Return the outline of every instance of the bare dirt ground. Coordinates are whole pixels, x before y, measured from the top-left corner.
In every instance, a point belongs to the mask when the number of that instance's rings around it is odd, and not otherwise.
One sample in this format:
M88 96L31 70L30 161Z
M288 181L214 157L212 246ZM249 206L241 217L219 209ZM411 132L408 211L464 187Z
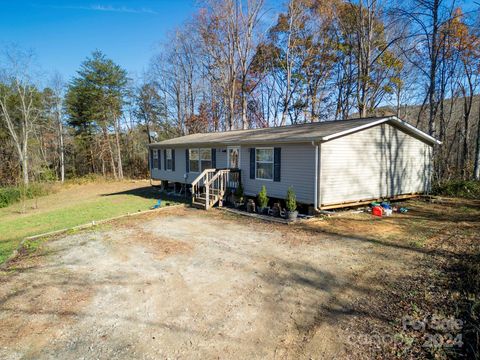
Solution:
M364 323L356 324L356 319L367 317L388 324L381 311L368 305L385 284L378 280L394 274L396 278L418 272L426 253L404 246L382 246L378 242L336 234L312 223L307 226L290 226L266 223L235 216L215 210L208 213L200 210L177 208L155 214L123 220L91 231L67 235L44 242L37 251L18 260L0 277L0 359L123 359L200 358L343 359L367 354L351 336L361 331L369 332Z

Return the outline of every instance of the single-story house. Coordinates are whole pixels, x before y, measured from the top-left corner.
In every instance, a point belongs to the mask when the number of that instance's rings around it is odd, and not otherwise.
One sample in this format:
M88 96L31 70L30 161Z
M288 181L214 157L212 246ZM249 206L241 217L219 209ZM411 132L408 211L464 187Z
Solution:
M311 205L317 210L344 206L381 198L392 198L410 194L429 193L432 168L432 146L441 142L395 116L388 116L310 123L278 127L193 134L149 144L151 179L179 184L195 193L203 192L203 196L196 195L205 201L205 192L211 206L224 195L231 184L232 174L236 174L236 182L241 181L246 196L256 196L264 184L269 197L284 199L288 188L293 187L299 203Z

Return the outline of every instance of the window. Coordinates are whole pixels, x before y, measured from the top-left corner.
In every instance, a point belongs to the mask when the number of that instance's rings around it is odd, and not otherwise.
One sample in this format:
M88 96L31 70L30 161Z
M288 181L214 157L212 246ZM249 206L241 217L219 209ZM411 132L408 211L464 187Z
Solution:
M159 151L151 149L152 158L152 162L151 166L153 170L153 168L158 168L158 152Z
M274 153L273 148L256 148L255 167L256 165L256 179L269 180L273 180L274 170Z
M189 172L201 172L207 169L212 168L212 152L210 148L203 148L199 149L189 149Z
M199 172L199 158L200 160L199 153L199 149L189 149L189 171L192 172Z
M172 149L167 149L165 150L166 154L166 170L170 170L171 172L172 168L173 161L172 158Z
M200 153L201 171L212 168L212 159L211 157L212 153L211 149L200 149Z

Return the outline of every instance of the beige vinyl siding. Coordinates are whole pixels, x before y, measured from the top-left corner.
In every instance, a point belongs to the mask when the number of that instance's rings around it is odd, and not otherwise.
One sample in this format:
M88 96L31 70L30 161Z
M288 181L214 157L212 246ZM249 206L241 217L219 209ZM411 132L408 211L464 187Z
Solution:
M326 142L321 145L321 163L320 196L321 205L325 205L351 201L372 199L410 193L428 192L431 167L431 146L389 124L383 124L359 132Z
M256 196L261 189L262 185L266 186L268 197L272 197L284 199L289 186L292 186L296 194L298 202L309 204L314 204L315 156L315 147L308 143L302 143L300 144L275 144L277 145L270 144L254 145L250 146L246 145L242 145L240 150L242 178L245 194L251 196ZM250 179L250 156L249 149L257 147L277 147L281 148L281 157L280 182L265 180Z

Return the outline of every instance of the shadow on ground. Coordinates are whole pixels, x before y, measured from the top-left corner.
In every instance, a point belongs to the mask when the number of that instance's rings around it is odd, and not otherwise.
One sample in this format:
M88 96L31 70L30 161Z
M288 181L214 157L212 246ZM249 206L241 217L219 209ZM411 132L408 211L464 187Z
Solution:
M145 186L147 187L142 187L123 191L111 193L103 194L103 196L127 195L141 197L146 199L161 200L166 200L174 202L188 202L188 199L183 196L174 196L168 195L160 190L160 188L153 186Z

